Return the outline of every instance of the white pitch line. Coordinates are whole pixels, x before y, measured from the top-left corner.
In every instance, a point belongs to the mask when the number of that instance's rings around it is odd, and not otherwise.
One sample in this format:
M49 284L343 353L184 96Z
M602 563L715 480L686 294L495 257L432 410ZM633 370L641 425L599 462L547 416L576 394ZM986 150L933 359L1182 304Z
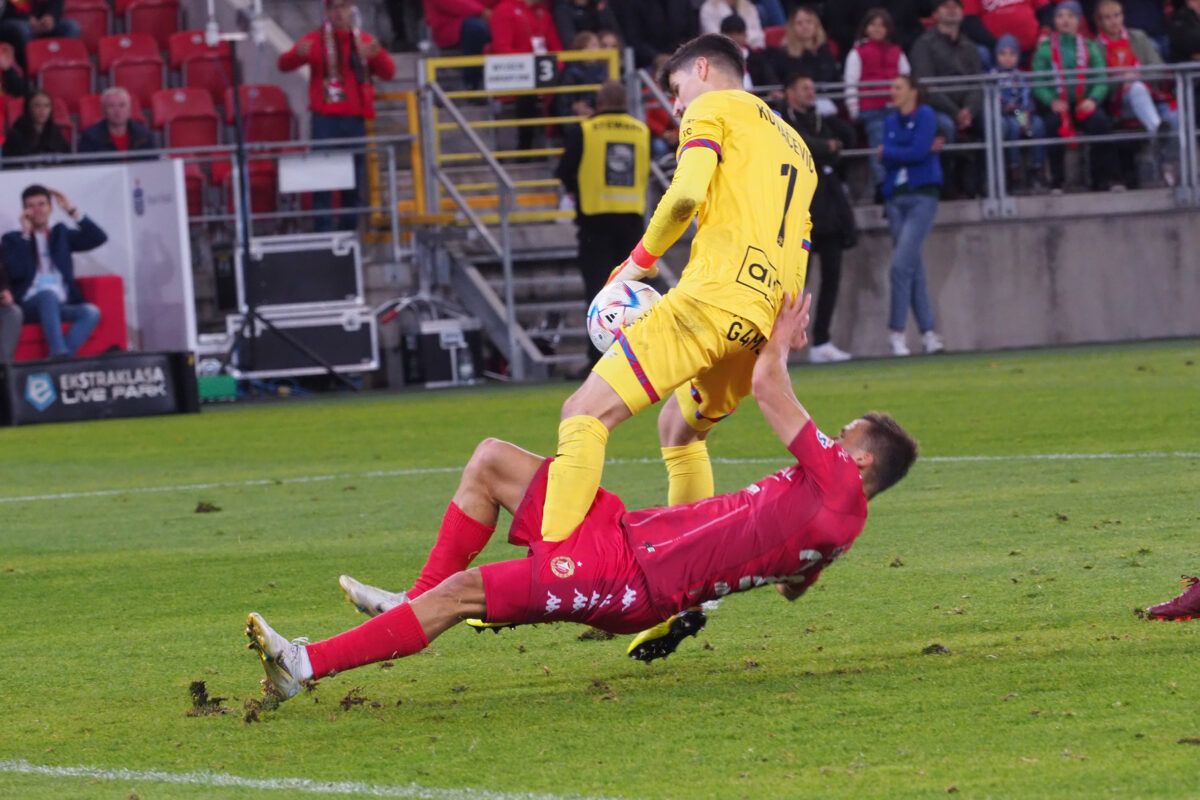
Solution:
M282 791L322 794L394 798L415 798L419 800L590 800L576 795L563 796L532 793L513 793L471 789L441 789L412 784L401 786L370 784L355 781L327 782L301 778L256 779L206 771L175 773L155 770L105 769L90 767L63 767L36 765L22 760L0 760L0 773L28 774L62 778L86 778L96 780L129 781Z
M148 487L132 487L36 495L0 496L0 504L176 492L278 485L287 485L344 480L428 475L462 472L463 466L368 471L360 473L345 473L272 479L254 479L242 481L216 482ZM1123 453L1077 453L957 456L927 456L919 458L919 463L962 463L1028 461L1047 461L1200 458L1200 452L1173 451L1167 452ZM710 459L715 464L784 464L787 460L779 458L717 458ZM661 464L661 459L644 458L640 459L611 459L605 463L610 465L633 464Z

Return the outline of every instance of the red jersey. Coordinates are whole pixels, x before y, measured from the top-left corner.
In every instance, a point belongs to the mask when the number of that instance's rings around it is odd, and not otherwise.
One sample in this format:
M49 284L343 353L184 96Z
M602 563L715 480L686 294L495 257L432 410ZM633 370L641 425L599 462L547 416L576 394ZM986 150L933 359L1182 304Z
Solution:
M811 419L787 448L798 461L740 491L681 506L628 512L621 518L625 536L645 576L653 605L664 617L698 603L771 583L786 581L807 589L822 571L848 549L866 525L867 505L857 464L839 445L818 431Z

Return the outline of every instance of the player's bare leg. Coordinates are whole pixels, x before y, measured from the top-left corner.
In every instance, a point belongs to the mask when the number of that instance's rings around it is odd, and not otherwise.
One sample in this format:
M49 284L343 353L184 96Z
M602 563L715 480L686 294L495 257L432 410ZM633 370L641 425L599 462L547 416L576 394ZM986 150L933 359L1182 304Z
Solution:
M353 629L326 640L310 644L302 639L289 641L271 628L259 614L251 613L247 620L246 634L250 641L249 647L257 652L266 672L266 683L282 700L295 696L307 682L338 672L380 661L408 656L425 648L429 642L465 618L487 613L483 580L478 568L455 574L410 603L401 604Z
M550 466L542 525L542 538L548 541L561 541L567 538L583 520L600 484L609 432L632 414L618 393L594 371L563 405L555 461Z
M348 600L367 616L375 616L421 595L456 573L466 569L487 543L494 531L500 506L514 513L544 458L497 439L486 439L478 445L463 471L458 487L444 516L436 542L417 580L409 592L392 592L360 582L349 576L340 576L339 583Z

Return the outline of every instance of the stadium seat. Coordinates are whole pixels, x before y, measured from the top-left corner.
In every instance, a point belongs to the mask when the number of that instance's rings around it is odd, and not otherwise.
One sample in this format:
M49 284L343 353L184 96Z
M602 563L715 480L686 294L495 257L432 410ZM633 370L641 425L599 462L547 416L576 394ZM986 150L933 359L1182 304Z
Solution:
M251 85L240 87L239 100L245 126L246 142L279 142L290 141L295 138L295 121L286 95L279 87L272 85ZM225 122L231 126L235 124L232 89L227 89L224 98Z
M64 7L64 15L79 24L81 31L81 38L90 54L97 54L100 39L109 34L111 30L111 8L105 0L65 0Z
M76 281L86 301L99 307L101 312L100 322L79 351L80 356L94 355L112 350L127 350L127 333L124 296L124 283L119 275L86 276L78 276ZM15 357L16 362L46 358L48 351L40 324L26 324L22 328Z
M202 216L205 212L204 196L207 183L206 177L199 164L189 162L184 165L185 188L188 216Z
M163 89L153 94L151 107L155 127L164 129L164 146L169 148L188 147L198 147L218 144L220 120L210 94L206 90L190 88Z
M121 34L104 37L99 44L99 61L100 71L107 76L110 84L124 87L143 105L148 105L154 92L165 88L165 67L154 38L147 34Z
M180 6L178 0L131 0L127 3L117 2L117 11L124 15L126 33L146 33L152 35L158 44L160 50L167 50L170 35L179 30Z
M232 85L233 68L231 44L223 40L215 48L206 45L204 31L179 31L169 37L169 60L172 69L181 71L181 86L208 89L212 95L214 103L223 103L226 89Z
M103 110L100 94L93 94L80 98L78 114L81 131L103 119ZM146 121L141 104L136 95L131 94L131 102L132 118L139 122L145 123Z
M248 161L248 188L250 199L250 206L253 213L270 213L278 210L278 171L274 161L265 159L257 159ZM229 209L233 209L234 175L232 160L213 162L212 167L213 184L221 188L224 201Z
M72 112L76 111L79 98L93 92L94 76L93 68L83 41L72 39L46 38L33 40L27 45L26 56L30 76L36 78L39 86L53 97L64 98Z
M763 30L765 37L765 45L769 48L780 47L783 43L786 36L787 29L787 25L766 26Z

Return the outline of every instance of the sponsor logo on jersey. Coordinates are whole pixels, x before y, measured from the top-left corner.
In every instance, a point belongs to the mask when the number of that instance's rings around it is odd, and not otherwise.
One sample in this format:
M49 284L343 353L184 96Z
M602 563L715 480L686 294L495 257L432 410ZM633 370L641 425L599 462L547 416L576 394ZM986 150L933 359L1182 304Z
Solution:
M552 559L550 563L550 569L555 576L561 579L566 579L573 576L575 569L575 564L571 558L564 556L559 556Z
M827 449L832 447L836 443L819 430L816 430L816 436L818 441L822 447Z

